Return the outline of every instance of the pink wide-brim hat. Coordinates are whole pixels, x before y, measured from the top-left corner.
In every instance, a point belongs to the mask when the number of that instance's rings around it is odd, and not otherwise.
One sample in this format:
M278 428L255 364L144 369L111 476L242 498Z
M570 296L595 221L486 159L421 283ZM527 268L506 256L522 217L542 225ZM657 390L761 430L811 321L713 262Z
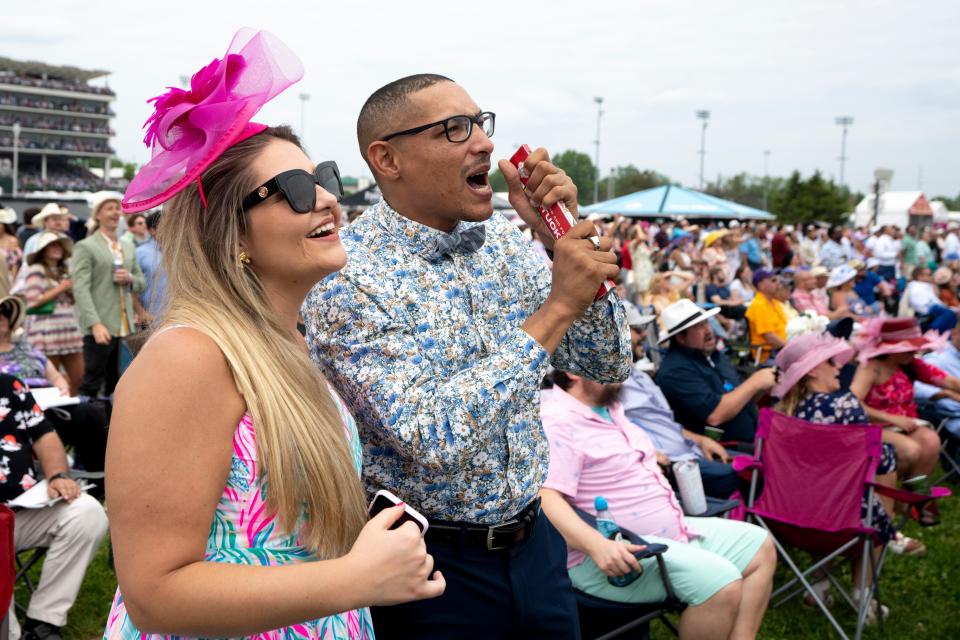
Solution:
M916 318L892 318L888 316L880 316L866 321L851 341L858 351L858 360L861 364L881 355L922 351L939 351L945 347L949 339L949 334L941 334L932 330L922 333Z
M846 341L826 334L804 334L789 341L776 356L775 362L780 371L780 382L775 385L771 391L772 396L781 398L819 364L832 359L840 368L853 358L855 351Z
M294 53L272 34L243 27L234 37L223 59L216 59L193 75L189 90L170 87L168 92L149 100L154 103L155 111L145 124L147 131L144 141L151 150L151 160L141 168L128 187L121 204L126 213L145 211L163 203L194 181L229 147L266 129L266 125L249 122L265 103L303 77L303 65Z

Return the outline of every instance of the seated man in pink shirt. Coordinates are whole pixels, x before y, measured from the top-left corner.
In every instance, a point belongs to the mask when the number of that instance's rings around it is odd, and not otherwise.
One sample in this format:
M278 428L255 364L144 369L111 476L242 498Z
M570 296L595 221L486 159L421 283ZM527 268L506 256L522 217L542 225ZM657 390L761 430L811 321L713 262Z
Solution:
M794 275L794 290L791 296L791 302L794 308L800 312L812 311L831 320L847 317L853 317L853 314L846 305L838 309L830 310L829 301L825 292L817 287L817 279L827 271L822 267L816 267L811 270L797 270Z
M756 636L768 603L776 561L775 547L764 530L751 524L719 518L685 517L670 485L658 466L655 448L646 433L628 421L618 400L620 384L601 384L563 372L554 372L555 387L543 393L540 413L550 448L549 471L541 492L543 510L568 544L568 569L573 585L582 591L607 600L642 603L663 601L666 597L655 559L637 560L632 552L634 547L607 539L577 516L569 504L594 514L594 497L605 496L613 519L622 527L642 536L647 542L669 545L663 557L677 597L689 605L680 617L680 637L700 640L719 639L750 639ZM618 576L641 569L643 576L625 587L611 586L607 576Z

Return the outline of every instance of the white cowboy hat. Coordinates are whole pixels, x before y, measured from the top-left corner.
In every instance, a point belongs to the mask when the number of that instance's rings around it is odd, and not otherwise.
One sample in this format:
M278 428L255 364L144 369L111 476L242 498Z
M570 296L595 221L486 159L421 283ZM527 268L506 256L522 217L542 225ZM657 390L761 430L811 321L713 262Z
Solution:
M45 205L31 220L31 225L37 228L41 228L43 220L52 216L65 216L69 215L66 209L59 204L51 202Z
M857 276L857 270L851 266L846 264L843 264L836 267L831 271L829 279L826 286L827 289L838 287L853 279Z
M15 210L11 208L0 208L0 224L12 224L17 222L17 214Z
M621 301L625 310L626 321L629 327L639 328L648 324L656 319L656 315L643 315L634 304L624 300L625 301Z
M664 326L664 333L660 338L659 342L663 342L675 335L706 320L720 312L720 306L709 310L702 309L689 299L681 299L664 308L660 315Z

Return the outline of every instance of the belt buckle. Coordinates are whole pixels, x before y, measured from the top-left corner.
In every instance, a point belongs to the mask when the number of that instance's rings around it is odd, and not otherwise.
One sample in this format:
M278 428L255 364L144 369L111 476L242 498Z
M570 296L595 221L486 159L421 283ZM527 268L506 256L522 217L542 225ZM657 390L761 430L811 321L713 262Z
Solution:
M502 524L489 527L488 529L486 541L486 548L488 551L503 550L508 549L510 545L502 546L494 545L494 535L499 532L504 528L510 526L515 526L519 523L515 519Z

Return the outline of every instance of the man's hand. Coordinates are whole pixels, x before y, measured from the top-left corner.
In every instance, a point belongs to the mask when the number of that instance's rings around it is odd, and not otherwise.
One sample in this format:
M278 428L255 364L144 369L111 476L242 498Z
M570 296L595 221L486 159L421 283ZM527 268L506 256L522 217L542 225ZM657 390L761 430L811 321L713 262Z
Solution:
M664 453L660 451L656 451L656 457L658 465L662 467L668 467L670 464L670 458Z
M96 343L104 345L109 344L111 340L111 336L109 330L101 323L95 323L91 328L92 335Z
M51 499L62 497L69 502L71 502L78 498L81 492L79 485L74 480L67 478L56 478L48 483L48 495Z
M122 285L126 285L132 282L132 275L125 269L121 268L114 271L113 276L113 281L118 284Z
M518 170L507 160L500 160L498 166L508 185L510 203L531 230L537 232L547 249L554 250L554 238L540 216L536 206L549 208L556 203L562 201L574 216L578 220L577 188L569 176L556 166L550 163L547 151L543 148L536 148L524 162L524 167L530 176L525 190L519 176Z
M589 556L601 571L609 577L618 577L624 575L635 570L638 574L642 574L642 567L637 559L633 554L646 549L644 545L637 545L630 543L624 543L604 538L599 534L595 542L588 551Z
M729 463L729 456L723 446L709 437L702 437L698 443L698 444L704 455L707 459L716 461L718 460L723 463Z
M588 239L598 235L595 227L590 221L584 221L571 228L554 246L552 285L546 304L556 304L567 314L574 318L578 317L592 304L600 286L606 279L615 280L619 272L616 255L610 251L612 241L608 238L599 238L599 251L595 247L594 242Z

